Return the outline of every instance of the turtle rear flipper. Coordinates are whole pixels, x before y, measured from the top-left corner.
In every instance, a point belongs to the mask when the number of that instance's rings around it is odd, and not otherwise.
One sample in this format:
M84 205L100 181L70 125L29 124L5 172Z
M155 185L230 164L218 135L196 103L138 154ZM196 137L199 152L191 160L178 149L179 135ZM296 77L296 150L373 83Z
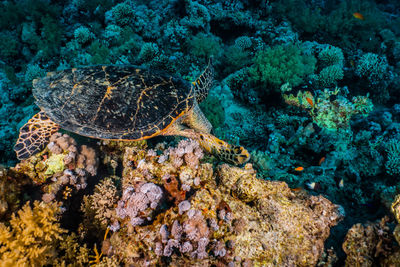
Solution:
M28 158L33 155L43 150L49 141L51 135L59 130L59 125L50 120L47 115L43 112L39 112L32 117L26 124L21 127L19 137L14 147L18 159L22 160Z
M196 99L198 103L202 102L208 95L209 91L211 88L214 77L214 70L212 64L212 57L211 59L210 57L209 62L207 67L203 72L192 84L194 88L195 92Z

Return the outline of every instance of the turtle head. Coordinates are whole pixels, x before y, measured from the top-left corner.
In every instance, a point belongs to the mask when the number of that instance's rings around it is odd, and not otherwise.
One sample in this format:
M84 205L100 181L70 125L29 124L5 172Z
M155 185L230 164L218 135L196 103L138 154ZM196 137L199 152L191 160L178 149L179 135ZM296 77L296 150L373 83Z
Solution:
M246 163L250 159L250 155L248 151L244 148L240 146L232 145L210 134L206 133L200 133L198 140L203 149L204 149L208 152L213 154L223 161L236 165L240 165Z
M220 151L218 155L221 159L227 162L229 162L235 165L241 165L249 161L250 157L250 155L248 151L242 147L240 146L231 146L230 148Z

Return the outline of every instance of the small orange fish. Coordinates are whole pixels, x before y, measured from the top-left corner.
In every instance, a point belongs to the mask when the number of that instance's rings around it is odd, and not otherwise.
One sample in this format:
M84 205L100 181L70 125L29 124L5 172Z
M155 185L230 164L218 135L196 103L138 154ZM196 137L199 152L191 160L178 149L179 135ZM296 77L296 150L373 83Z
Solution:
M360 20L364 20L365 19L363 15L361 13L357 12L355 12L354 14L353 12L353 17Z
M314 107L314 103L312 99L308 97L306 97L307 102L309 103L311 107Z
M300 166L298 167L297 167L293 170L300 172L304 170L304 167Z
M319 161L319 166L325 161L325 157L322 157Z
M299 192L303 190L303 188L299 187L297 188L291 188L291 191L294 192Z
M354 60L350 60L350 65L354 68L355 67L355 63Z

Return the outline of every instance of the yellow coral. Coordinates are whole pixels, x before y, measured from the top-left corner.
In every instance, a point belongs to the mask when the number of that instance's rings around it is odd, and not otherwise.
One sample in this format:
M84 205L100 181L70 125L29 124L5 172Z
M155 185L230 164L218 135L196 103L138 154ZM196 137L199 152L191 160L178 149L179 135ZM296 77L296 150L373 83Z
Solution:
M56 173L64 171L65 167L64 160L63 162L65 155L63 154L56 154L54 155L53 155L46 160L45 163L47 166L47 168L45 172L45 175L49 175L50 176Z
M51 263L57 255L56 248L56 244L58 240L62 240L62 234L68 231L61 228L57 220L57 216L60 211L59 203L52 203L46 204L43 202L35 201L32 209L28 202L24 205L22 209L18 211L18 215L13 214L10 222L10 226L6 226L4 223L0 223L0 260L4 266L42 266Z

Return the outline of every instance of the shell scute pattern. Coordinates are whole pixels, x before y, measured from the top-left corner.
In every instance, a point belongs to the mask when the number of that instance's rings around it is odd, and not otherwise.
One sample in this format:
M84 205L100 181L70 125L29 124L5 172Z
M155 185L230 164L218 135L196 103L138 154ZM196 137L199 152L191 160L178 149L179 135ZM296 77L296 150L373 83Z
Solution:
M194 102L194 93L190 83L167 74L139 69L133 66L92 66L76 69L70 69L51 74L44 78L35 82L33 92L39 107L55 122L65 129L82 135L108 139L123 139L134 140L151 137L161 132L175 120L190 109Z

